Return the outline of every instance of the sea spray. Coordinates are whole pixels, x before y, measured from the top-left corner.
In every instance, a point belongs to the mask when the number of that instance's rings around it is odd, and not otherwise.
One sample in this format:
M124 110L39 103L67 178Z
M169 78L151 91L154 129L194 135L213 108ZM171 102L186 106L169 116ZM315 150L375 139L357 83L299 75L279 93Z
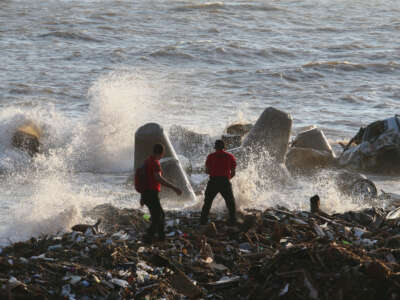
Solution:
M340 189L337 185L334 176L334 171L317 171L313 176L292 176L282 171L282 166L275 164L266 151L246 155L246 166L242 169L237 171L237 175L233 178L232 183L238 207L243 209L250 208L264 209L275 206L283 206L293 210L309 210L309 198L315 194L319 194L322 200L322 208L329 213L342 212L348 210L355 210L368 206L362 199L356 199L342 193Z
M170 126L169 120L164 117L168 104L160 95L164 86L161 80L149 73L113 72L101 77L95 82L88 94L89 103L88 110L79 116L70 116L54 105L41 105L23 109L11 106L0 112L0 144L1 160L6 167L4 178L0 185L3 197L2 221L0 225L0 236L2 244L8 239L17 240L54 232L69 230L73 223L85 221L85 211L98 204L109 203L120 206L139 207L138 195L122 184L133 167L134 131L145 122L158 119ZM13 133L17 127L27 120L32 120L43 129L43 137L41 141L41 153L32 159L24 153L12 147L10 141ZM180 207L173 200L167 207ZM15 168L19 163L23 167L19 169ZM101 174L123 174L117 176Z

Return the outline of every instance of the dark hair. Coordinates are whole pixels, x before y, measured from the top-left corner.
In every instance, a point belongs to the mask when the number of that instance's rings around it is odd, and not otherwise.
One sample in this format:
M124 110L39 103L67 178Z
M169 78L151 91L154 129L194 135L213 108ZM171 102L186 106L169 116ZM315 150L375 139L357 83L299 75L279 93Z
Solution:
M214 148L217 150L221 150L225 149L225 144L223 140L217 140L216 139Z
M155 155L159 154L159 155L163 154L164 150L164 146L161 144L155 144L153 147L153 154L157 154Z

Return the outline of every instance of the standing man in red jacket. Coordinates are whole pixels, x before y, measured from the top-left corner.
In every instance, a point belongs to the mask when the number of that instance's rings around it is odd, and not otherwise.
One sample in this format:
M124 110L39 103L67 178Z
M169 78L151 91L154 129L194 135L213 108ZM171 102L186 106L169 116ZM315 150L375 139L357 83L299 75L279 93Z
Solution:
M200 223L203 225L207 224L208 216L214 199L217 194L220 193L224 199L229 212L229 221L232 225L236 223L236 214L235 201L230 180L235 176L236 160L233 155L225 151L225 143L221 140L217 140L214 147L216 151L208 155L206 162L206 173L209 174L210 178L206 188L204 204L202 209Z
M145 162L147 178L147 188L141 195L140 203L147 206L151 215L151 224L144 238L144 242L151 243L155 233L158 233L160 241L165 239L164 227L165 218L163 209L160 202L159 193L161 190L161 184L175 191L177 195L181 195L182 193L181 189L168 181L162 176L161 166L159 160L164 156L164 146L161 144L155 144L153 148L153 154Z

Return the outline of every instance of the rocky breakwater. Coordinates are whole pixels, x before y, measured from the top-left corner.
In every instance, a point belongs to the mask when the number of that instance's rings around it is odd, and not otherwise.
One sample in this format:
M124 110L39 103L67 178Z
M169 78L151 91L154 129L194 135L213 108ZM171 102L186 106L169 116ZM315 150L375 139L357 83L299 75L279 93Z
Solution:
M0 299L7 299L282 299L400 299L400 210L387 211L373 208L361 211L330 215L321 212L314 200L312 211L290 211L282 207L269 208L263 211L251 210L241 212L241 222L236 226L229 226L221 215L213 214L209 225L199 228L199 212L167 212L167 239L150 245L141 242L141 237L149 221L148 216L137 210L115 208L111 206L96 207L92 213L93 218L102 218L99 231L83 226L73 227L86 232L73 231L53 236L46 236L12 244L2 249L0 256Z

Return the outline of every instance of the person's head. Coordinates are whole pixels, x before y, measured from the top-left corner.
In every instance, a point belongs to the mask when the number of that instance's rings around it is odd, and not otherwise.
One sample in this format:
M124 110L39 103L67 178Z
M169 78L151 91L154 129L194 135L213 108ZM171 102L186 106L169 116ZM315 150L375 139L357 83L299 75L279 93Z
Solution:
M214 149L217 150L223 150L225 149L225 145L224 141L220 140L216 140L215 142Z
M163 145L158 143L153 146L153 155L158 158L161 158L163 156L164 152L164 147Z

